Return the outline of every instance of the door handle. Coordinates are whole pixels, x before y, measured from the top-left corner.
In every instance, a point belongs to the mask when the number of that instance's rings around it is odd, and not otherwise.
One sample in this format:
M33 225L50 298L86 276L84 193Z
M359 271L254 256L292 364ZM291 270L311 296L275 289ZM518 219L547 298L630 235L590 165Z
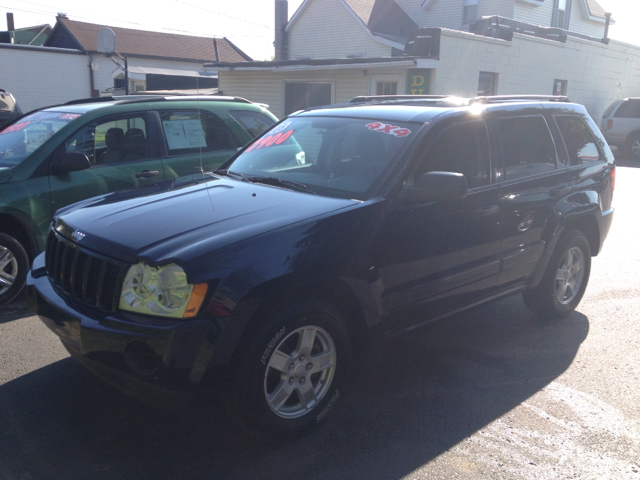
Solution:
M473 216L476 219L484 218L493 215L498 214L500 210L498 206L494 205L492 205L475 210Z
M158 175L160 171L156 171L144 170L140 172L135 174L135 178L150 178Z

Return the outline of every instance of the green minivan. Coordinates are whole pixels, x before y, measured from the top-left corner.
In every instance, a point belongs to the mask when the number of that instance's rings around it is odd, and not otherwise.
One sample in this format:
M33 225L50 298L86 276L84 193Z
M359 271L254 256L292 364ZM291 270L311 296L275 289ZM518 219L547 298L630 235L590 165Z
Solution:
M275 123L277 119L264 106L236 97L142 97L130 96L80 100L28 113L0 131L0 305L7 303L22 290L31 259L44 248L50 222L56 210L84 199L122 189L143 186L165 180L215 169L254 137Z

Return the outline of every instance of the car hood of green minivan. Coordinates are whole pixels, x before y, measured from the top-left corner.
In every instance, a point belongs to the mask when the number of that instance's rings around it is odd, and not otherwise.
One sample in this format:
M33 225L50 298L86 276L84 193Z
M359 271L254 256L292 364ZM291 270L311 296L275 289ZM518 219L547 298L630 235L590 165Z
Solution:
M10 167L1 167L0 165L0 184L6 183L10 180L13 175L13 169Z

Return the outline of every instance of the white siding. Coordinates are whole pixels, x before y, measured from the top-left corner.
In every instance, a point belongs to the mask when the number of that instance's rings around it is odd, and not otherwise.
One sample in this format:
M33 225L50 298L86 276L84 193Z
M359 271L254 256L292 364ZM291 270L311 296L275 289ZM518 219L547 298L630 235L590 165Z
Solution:
M546 0L542 6L535 6L515 1L515 19L521 21L542 26L550 26L552 21L554 0ZM573 0L571 10L569 27L569 31L597 37L602 37L604 33L604 23L601 23L589 20L582 0Z
M362 25L339 0L314 0L310 4L288 33L289 59L294 59L298 56L306 56L311 55L313 59L340 58L345 58L349 53L362 52L368 57L383 57L391 55L391 47L375 40L371 36Z
M329 70L320 70L297 72L288 71L284 72L254 71L219 71L219 84L223 94L243 97L255 102L268 104L271 112L279 118L284 117L284 107L283 100L285 80L308 81L328 81L334 83L334 103L345 103L355 96L368 94L369 76L372 74L397 72L397 70L389 69L373 69L353 68L351 69Z
M0 51L0 87L13 94L24 112L34 109L65 102L74 99L90 97L90 84L89 63L87 55L61 51L45 51L38 48L3 46Z
M461 29L463 20L463 0L436 0L429 8L421 8L423 0L395 0L421 27L439 27L455 29ZM512 18L514 13L513 0L478 0L478 16L488 16L497 15Z
M595 119L599 119L605 108L615 99L638 94L640 90L640 47L613 41L608 46L595 42L569 38L566 44L516 34L511 42L476 36L462 32L444 31L441 40L441 52L439 64L435 77L433 94L454 94L462 96L473 96L477 94L479 71L486 71L499 73L497 94L552 94L554 79L568 80L567 94L572 101L583 104Z

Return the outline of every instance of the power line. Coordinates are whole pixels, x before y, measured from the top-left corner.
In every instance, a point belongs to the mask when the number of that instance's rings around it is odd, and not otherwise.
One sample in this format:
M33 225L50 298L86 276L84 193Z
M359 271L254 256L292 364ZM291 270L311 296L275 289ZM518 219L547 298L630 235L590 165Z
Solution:
M257 26L264 28L270 29L271 27L264 25L252 22L236 17L225 14L218 12L196 5L180 0L174 0L176 3L180 3L194 8L199 9L221 16L252 25Z

